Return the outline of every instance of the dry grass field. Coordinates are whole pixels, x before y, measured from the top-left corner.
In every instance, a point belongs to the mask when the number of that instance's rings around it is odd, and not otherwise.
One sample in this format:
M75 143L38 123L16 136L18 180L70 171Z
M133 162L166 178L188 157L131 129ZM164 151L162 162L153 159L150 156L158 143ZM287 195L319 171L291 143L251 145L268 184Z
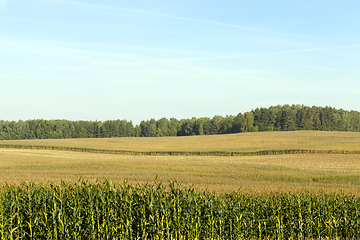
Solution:
M297 131L293 132L265 132L218 135L175 137L141 138L128 138L84 139L52 139L30 140L12 140L0 141L0 144L43 146L74 147L83 148L136 151L242 151L240 152L267 150L298 149L327 150L360 150L360 133L350 132L332 132L310 131Z
M223 192L227 192L241 188L242 191L296 191L301 190L320 191L343 191L347 193L358 193L360 189L360 154L299 154L256 156L233 156L229 157L215 156L142 156L77 152L54 150L22 149L0 148L0 183L28 181L44 182L51 181L58 182L62 180L74 182L81 178L90 180L110 178L115 182L121 182L126 178L131 183L143 183L151 181L157 176L160 181L175 180L182 181L185 185L193 184L195 188ZM226 149L226 144L220 142L225 141L231 150L243 150L266 149L265 142L273 148L282 148L282 144L296 148L298 142L303 142L302 146L309 148L311 140L317 137L323 145L317 144L318 148L332 149L331 146L337 149L344 144L342 149L356 150L356 144L360 139L360 134L352 134L312 132L282 133L277 133L272 136L268 133L261 134L257 133L241 135L237 134L229 136L216 136L173 138L166 138L175 142L173 149L179 150L181 145L186 143L187 138L193 145L187 144L187 150L198 150L194 145L198 141L199 148L208 149ZM34 145L34 141L42 146L46 142L52 145L59 143L69 146L86 146L81 144L90 143L92 147L116 148L122 149L121 141L125 142L129 148L139 150L150 149L151 141L154 141L153 149L166 145L165 138L127 138L125 139L88 139L44 140L16 141ZM230 139L240 139L238 149ZM217 148L209 139L216 140L221 147ZM260 144L251 147L250 142ZM343 138L334 138L338 134ZM283 136L279 140L275 136ZM105 144L110 142L110 146Z
M81 178L91 180L109 178L116 182L120 182L127 178L132 183L144 183L150 181L157 176L161 181L178 180L191 185L199 189L207 189L213 191L227 192L241 188L244 191L281 191L314 190L356 192L360 191L360 154L299 154L255 156L141 156L53 150L0 148L0 183L28 181L44 182L49 181L75 181ZM360 133L304 131L297 132L274 132L246 133L226 135L148 138L72 139L48 140L22 140L0 141L0 144L70 147L101 149L141 151L251 151L286 149L343 150L360 151Z

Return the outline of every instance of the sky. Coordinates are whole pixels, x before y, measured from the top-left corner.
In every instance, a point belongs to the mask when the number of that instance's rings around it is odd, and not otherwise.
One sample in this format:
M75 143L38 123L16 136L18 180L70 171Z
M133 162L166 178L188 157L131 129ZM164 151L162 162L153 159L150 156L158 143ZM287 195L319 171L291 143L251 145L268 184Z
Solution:
M252 1L234 0L185 0L181 1L167 0L138 0L134 1L112 0L0 0L0 120L57 119L100 121L122 119L138 124L143 120L166 118L212 117L216 115L236 115L256 108L287 104L303 104L309 106L327 106L360 111L360 0L306 0L300 1L278 0L256 0Z

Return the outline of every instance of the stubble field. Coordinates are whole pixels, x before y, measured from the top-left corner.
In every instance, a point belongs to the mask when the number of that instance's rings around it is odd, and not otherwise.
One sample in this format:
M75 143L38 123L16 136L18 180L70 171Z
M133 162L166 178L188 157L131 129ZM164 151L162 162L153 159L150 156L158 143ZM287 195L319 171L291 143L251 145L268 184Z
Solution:
M10 182L17 183L25 181L45 182L49 181L58 182L62 180L72 182L76 181L80 178L90 180L110 178L115 182L121 182L126 178L131 183L146 183L157 177L160 181L174 180L181 181L186 185L193 185L197 189L221 192L227 192L240 189L247 192L276 191L297 191L301 190L318 191L343 191L347 193L357 193L360 189L360 154L288 154L255 156L203 156L181 155L175 156L114 154L53 150L0 148L0 183ZM270 132L207 136L148 138L73 139L45 140L23 140L1 141L0 144L7 145L74 147L81 148L138 151L202 151L227 151L252 152L264 150L284 150L293 149L347 151L360 151L360 133L302 131L297 132Z
M249 152L265 150L301 149L322 150L344 150L351 151L360 150L360 133L352 132L332 132L310 131L296 131L292 132L267 132L247 133L216 135L206 135L178 137L153 137L135 138L131 137L115 138L62 139L48 139L26 140L4 140L0 141L0 145L9 144L13 145L36 146L46 146L69 147L99 149L117 150L138 151L232 151Z

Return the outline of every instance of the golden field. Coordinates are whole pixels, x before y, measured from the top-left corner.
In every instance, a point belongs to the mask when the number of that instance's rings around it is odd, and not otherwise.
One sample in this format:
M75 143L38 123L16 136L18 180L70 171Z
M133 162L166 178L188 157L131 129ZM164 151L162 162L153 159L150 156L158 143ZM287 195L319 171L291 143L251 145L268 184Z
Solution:
M53 150L0 148L0 183L8 182L17 183L24 181L33 181L40 182L55 181L76 181L80 178L92 180L108 178L116 182L121 182L126 178L131 183L147 183L157 176L160 181L175 180L192 185L196 188L224 192L241 189L241 191L295 191L302 190L319 191L340 191L357 193L360 189L360 154L297 154L258 156L146 156L119 154L107 154ZM70 147L143 151L250 151L284 149L350 150L355 151L360 149L360 133L302 131L298 132L274 132L248 133L225 135L154 138L131 138L85 139L37 140L0 141L0 144L11 144Z
M297 131L293 132L268 132L244 133L220 135L209 135L177 137L156 137L136 138L132 137L116 138L112 138L64 139L51 139L29 140L1 140L0 144L5 144L31 146L47 146L70 147L100 149L138 151L234 151L245 152L249 151L295 149L328 150L360 150L360 133L350 132L332 132L310 131Z

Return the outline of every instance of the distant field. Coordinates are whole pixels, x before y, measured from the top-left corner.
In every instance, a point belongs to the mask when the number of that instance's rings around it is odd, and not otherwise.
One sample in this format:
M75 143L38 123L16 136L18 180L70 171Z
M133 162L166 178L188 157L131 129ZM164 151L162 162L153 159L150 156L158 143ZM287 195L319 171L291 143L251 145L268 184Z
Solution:
M288 132L265 132L218 135L175 137L158 137L136 138L126 137L122 138L84 139L53 139L31 140L6 140L0 141L0 145L5 144L31 146L46 146L69 147L117 150L140 151L233 151L248 152L264 150L300 149L321 150L335 150L360 151L360 133L350 132L301 131Z
M18 183L22 181L29 181L44 182L51 181L58 182L62 180L74 182L80 178L92 180L109 178L116 182L121 182L126 178L131 183L144 183L150 181L157 176L159 180L166 182L168 179L182 181L186 184L193 184L196 189L207 189L213 191L227 192L241 188L244 191L293 191L306 189L311 190L337 191L341 189L346 192L358 192L360 188L360 154L315 154L263 156L234 156L230 157L208 156L139 156L60 151L54 150L20 149L0 149L1 160L0 165L0 183L9 182Z
M0 183L11 182L32 181L43 182L50 181L59 182L60 180L75 181L80 178L92 180L109 178L116 182L121 182L126 178L131 183L144 183L150 181L157 176L160 181L178 180L188 184L194 184L194 188L225 192L240 189L244 191L285 191L310 190L339 191L359 193L360 187L360 154L298 154L255 156L149 156L108 154L52 150L0 148ZM296 132L268 132L205 136L146 138L71 139L51 140L22 140L0 141L0 145L5 144L31 146L50 146L139 151L255 151L266 150L299 149L360 151L360 133L304 131Z

